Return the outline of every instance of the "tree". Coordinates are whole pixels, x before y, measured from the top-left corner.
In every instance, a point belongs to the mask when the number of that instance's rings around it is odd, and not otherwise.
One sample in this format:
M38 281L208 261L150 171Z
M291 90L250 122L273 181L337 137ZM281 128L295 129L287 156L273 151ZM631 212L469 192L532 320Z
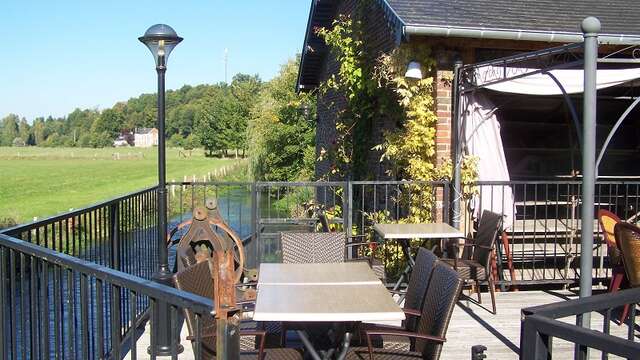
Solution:
M249 146L249 153L251 157L250 170L252 175L256 180L279 181L306 180L312 177L315 160L315 122L309 121L315 117L315 108L309 94L296 94L295 89L299 59L289 61L281 67L279 74L265 85L252 112L248 130ZM309 106L309 114L305 116L301 109L305 104Z
M34 145L40 146L46 140L45 131L44 118L36 118L32 127L32 133Z
M0 140L0 145L5 146L12 146L13 140L17 137L19 137L19 128L18 123L20 119L17 115L13 114L9 114L9 115L2 119L2 132Z
M215 152L226 151L231 148L237 148L238 145L236 132L238 128L237 123L242 122L240 108L240 104L235 97L231 96L229 89L225 87L215 92L214 96L208 96L199 112L196 115L196 132L200 142L207 152L209 156L213 156Z
M26 145L33 145L33 141L31 135L31 129L25 118L20 119L19 127L19 131L18 129L19 136L23 141Z

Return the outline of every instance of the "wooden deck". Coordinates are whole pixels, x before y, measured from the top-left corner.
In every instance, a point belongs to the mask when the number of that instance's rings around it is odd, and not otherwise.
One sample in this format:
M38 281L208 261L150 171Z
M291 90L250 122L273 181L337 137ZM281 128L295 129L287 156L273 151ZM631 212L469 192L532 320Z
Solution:
M523 291L517 292L497 293L497 300L498 314L494 315L474 302L466 299L461 300L456 308L451 321L447 335L448 340L444 347L441 360L462 360L471 358L471 347L475 345L483 345L487 347L487 359L502 360L518 359L520 340L520 309L526 307L562 301L577 297L573 293L566 291ZM572 346L565 342L553 339L554 359L573 358ZM149 324L137 342L138 359L149 359L146 350L149 345ZM179 359L193 359L192 345L185 339L187 335L186 326L183 326L181 338L185 351L179 355ZM612 335L626 338L627 327L611 323L611 330ZM603 317L598 314L592 314L592 329L601 330ZM490 306L490 297L488 293L483 293L483 306ZM601 359L601 353L592 350L589 358ZM571 323L575 319L566 319ZM618 358L611 355L610 359ZM131 359L128 354L126 359Z

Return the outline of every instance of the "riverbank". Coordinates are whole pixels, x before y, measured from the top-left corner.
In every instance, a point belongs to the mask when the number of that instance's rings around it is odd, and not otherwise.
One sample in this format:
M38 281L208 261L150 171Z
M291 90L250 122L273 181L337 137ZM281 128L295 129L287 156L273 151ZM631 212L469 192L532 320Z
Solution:
M51 216L75 208L80 208L104 200L157 184L157 148L115 148L93 149L71 148L40 148L36 147L16 148L0 147L0 224L0 228L16 223L31 221L35 217L41 218ZM187 151L171 147L167 152L167 180L176 179L214 177L218 179L242 176L245 161L236 159L206 158L202 150Z

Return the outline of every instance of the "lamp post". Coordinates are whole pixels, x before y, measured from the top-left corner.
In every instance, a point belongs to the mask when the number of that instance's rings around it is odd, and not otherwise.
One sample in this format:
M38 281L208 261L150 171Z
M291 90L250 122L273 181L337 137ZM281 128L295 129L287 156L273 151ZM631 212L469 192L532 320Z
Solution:
M153 279L159 283L171 286L171 279L172 273L169 269L168 260L168 250L166 245L167 223L166 163L165 158L165 76L167 60L172 50L183 40L169 25L157 24L150 27L139 40L148 47L154 57L158 79L157 103L158 107L158 188L157 192L158 204L158 241L159 267L153 275ZM157 341L155 349L148 349L150 353L154 350L157 355L171 355L171 324L168 305L159 298L152 317L157 322L151 326L156 326ZM178 352L182 352L183 348L179 345Z

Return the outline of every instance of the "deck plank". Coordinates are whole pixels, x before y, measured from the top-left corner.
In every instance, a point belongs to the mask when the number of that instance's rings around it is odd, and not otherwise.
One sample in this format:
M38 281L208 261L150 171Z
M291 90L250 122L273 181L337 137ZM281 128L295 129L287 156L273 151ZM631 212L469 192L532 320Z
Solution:
M447 341L443 349L441 360L462 360L471 358L471 347L475 345L483 345L487 347L487 359L506 360L518 359L518 355L520 343L520 314L522 308L562 301L575 298L575 294L568 291L521 291L515 292L496 293L498 314L494 315L473 301L466 298L459 302L453 314L447 334ZM555 339L553 342L554 358L573 358L573 348L571 344ZM138 340L138 359L144 359L148 358L146 351L150 343L149 338L149 325L147 324L144 332ZM193 351L190 342L185 340L187 335L186 326L182 326L181 339L185 351L179 355L179 359L193 359ZM611 334L626 339L627 327L611 323ZM600 314L592 314L592 329L601 330L603 318ZM482 293L483 306L490 307L490 297L488 293ZM590 351L590 359L601 359L601 354L596 351ZM576 321L570 318L562 320L571 323ZM609 359L619 359L611 355ZM166 357L157 357L162 360ZM124 359L130 359L129 355Z

